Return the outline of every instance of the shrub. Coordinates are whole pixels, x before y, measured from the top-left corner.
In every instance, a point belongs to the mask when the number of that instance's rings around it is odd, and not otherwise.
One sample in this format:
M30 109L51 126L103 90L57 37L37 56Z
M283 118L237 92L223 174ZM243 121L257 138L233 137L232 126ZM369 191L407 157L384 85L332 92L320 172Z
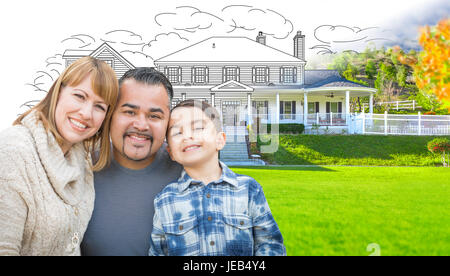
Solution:
M427 143L427 147L429 151L435 154L441 154L442 156L442 161L444 166L449 166L446 162L446 153L450 153L450 140L446 138L436 138Z
M304 124L301 124L292 123L288 124L279 124L279 129L278 127L279 134L299 134L303 133L305 128ZM272 133L272 124L267 124L267 133Z

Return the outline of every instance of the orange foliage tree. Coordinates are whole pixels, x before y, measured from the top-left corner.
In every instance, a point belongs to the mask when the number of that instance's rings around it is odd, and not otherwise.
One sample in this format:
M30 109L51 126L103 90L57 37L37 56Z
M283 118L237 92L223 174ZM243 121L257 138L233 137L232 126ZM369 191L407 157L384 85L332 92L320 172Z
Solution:
M398 58L401 63L410 65L414 70L414 76L417 87L423 91L434 93L441 102L450 110L450 18L444 18L437 25L432 27L426 26L421 28L419 42L423 49L419 54L417 58L413 56L403 54L397 46L394 51L399 52Z

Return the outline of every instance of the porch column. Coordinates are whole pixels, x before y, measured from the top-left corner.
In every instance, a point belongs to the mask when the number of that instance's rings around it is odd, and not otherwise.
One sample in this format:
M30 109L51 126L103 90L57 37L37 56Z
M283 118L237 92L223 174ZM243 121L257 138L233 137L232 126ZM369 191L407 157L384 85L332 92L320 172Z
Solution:
M307 94L308 93L304 92L304 101L303 110L304 108L303 113L303 122L306 127L307 124L308 108L308 99Z
M369 104L369 112L372 116L373 112L373 93L370 93Z
M211 106L214 107L215 107L215 93L211 93L210 97L211 95L211 100L210 98L211 102Z
M346 91L346 95L345 110L345 114L346 124L349 125L349 121L350 107L350 91Z
M249 93L247 95L247 117L248 115L247 125L251 125L252 123L252 106L251 95L253 94Z
M182 101L185 101L186 99L186 93L182 93Z
M277 92L276 95L276 113L275 124L279 124L280 118L280 103L279 92Z

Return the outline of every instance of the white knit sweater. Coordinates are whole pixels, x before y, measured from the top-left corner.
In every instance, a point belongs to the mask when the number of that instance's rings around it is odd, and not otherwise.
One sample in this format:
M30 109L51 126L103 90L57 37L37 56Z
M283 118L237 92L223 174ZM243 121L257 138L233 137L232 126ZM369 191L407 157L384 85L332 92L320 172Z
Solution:
M60 147L52 134L44 129L41 121L38 121L34 111L24 118L21 125L17 125L0 132L0 255L80 255L79 244L83 237L93 210L94 198L93 174L90 167L91 162L81 143L74 145L65 157Z

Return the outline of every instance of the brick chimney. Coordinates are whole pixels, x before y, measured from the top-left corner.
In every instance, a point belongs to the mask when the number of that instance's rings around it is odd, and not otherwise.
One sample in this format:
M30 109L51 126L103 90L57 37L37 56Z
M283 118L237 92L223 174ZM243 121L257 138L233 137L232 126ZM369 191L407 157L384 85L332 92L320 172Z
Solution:
M294 56L300 59L304 60L305 58L305 35L303 35L302 36L301 31L297 31L297 33L294 38Z
M266 45L266 36L262 33L264 32L260 31L256 39L257 42L261 44Z

